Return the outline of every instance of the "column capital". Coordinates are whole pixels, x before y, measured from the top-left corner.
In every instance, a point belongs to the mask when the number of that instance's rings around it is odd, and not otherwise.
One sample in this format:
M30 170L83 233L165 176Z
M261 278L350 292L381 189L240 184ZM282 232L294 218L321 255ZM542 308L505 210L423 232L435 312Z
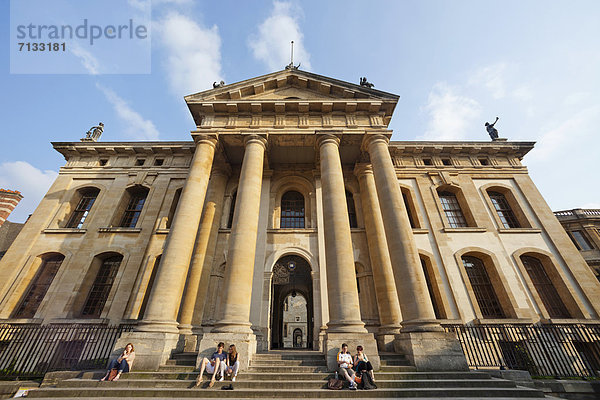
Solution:
M387 131L381 132L368 133L364 135L361 148L368 151L370 146L375 143L383 142L386 146L390 143L391 132Z
M333 143L337 146L339 146L341 138L340 139L341 134L328 133L324 133L320 134L318 132L316 142L316 147L319 148L324 144L329 143Z
M218 141L218 134L214 133L210 134L201 133L203 134L193 134L196 132L192 132L193 136L193 139L196 145L197 146L201 144L208 144L212 146L214 148L216 148Z
M263 146L263 147L266 151L268 141L267 143L268 134L264 133L260 134L254 133L244 133L246 134L242 134L242 136L244 140L244 147L248 146L248 144L253 143L257 143Z
M355 166L354 170L354 174L358 177L360 178L361 176L369 174L369 175L373 175L373 169L371 164L367 163L357 163Z

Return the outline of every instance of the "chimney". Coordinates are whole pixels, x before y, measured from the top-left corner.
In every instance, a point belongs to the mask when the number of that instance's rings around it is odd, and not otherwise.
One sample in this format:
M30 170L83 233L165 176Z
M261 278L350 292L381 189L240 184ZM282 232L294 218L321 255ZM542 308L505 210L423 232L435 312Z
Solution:
M0 188L0 226L4 225L3 224L23 197L19 191L14 191Z

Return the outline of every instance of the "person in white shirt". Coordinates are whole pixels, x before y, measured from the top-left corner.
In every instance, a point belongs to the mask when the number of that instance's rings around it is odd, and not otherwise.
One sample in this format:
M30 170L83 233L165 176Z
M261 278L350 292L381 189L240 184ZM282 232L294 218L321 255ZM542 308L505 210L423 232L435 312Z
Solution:
M354 381L355 371L352 369L353 365L353 359L352 355L348 352L348 348L347 344L343 343L341 347L341 351L337 355L338 371L340 376L343 376L350 384L349 388L352 390L356 390L356 385Z

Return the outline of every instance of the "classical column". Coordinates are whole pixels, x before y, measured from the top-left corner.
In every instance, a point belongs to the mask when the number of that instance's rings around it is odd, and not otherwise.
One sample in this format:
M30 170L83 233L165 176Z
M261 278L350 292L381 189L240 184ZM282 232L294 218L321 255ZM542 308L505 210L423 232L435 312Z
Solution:
M355 173L358 178L361 196L363 216L373 275L375 291L381 326L378 331L378 336L385 335L392 335L399 332L400 328L401 314L391 261L386 240L383 220L376 190L372 167L367 164L356 164Z
M391 157L388 148L389 139L383 134L371 134L365 136L364 144L369 152L373 170L386 235L397 287L403 319L402 326L402 331L441 331L441 326L436 320L431 300L428 291L424 273L421 267L419 256Z
M330 134L325 134L317 138L317 144L319 148L322 188L325 247L327 275L327 284L329 304L329 315L328 332L349 332L364 333L366 330L360 316L359 302L355 271L352 242L346 202L344 179L339 151L339 138Z
M154 332L179 333L177 317L193 250L202 210L201 206L204 202L217 141L216 136L195 136L196 148L185 185L177 208L156 278L148 303L144 319L138 326L136 330L142 332Z
M241 169L231 232L229 242L222 298L223 299L222 318L216 323L213 332L224 333L239 333L252 334L251 325L249 320L256 245L259 215L264 156L267 142L265 138L258 135L250 135L245 138L245 151Z
M202 316L194 316L194 312L202 314L204 307L208 283L206 278L210 275L211 263L206 263L207 259L212 260L207 254L214 249L214 243L218 233L224 195L230 172L228 166L215 166L212 171L207 193L205 205L197 235L188 278L180 312L179 325L180 334L191 335L193 319L201 321Z

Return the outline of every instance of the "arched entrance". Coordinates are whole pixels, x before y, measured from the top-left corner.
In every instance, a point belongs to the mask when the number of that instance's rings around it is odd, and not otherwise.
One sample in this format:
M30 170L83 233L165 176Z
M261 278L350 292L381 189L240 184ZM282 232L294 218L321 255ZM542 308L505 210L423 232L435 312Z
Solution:
M294 255L280 257L273 268L271 284L271 311L270 326L271 336L270 349L295 348L305 348L312 349L313 337L313 291L310 265L304 258ZM296 342L300 336L300 343Z

